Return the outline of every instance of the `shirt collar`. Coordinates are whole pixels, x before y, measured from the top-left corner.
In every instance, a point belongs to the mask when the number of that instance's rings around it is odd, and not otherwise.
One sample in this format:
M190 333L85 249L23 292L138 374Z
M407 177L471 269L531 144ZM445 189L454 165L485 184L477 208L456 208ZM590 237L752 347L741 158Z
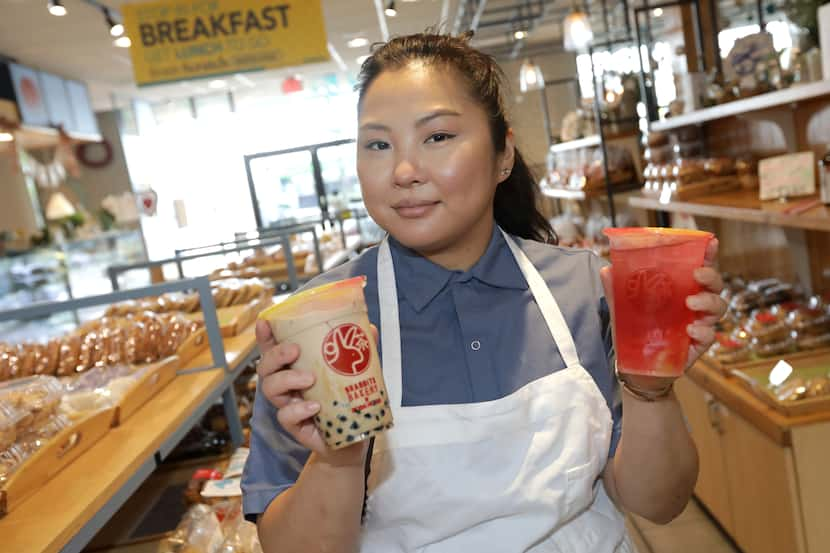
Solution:
M526 290L528 285L498 227L494 225L493 233L489 244L484 254L472 268L465 272L447 270L402 245L390 236L389 241L394 264L398 294L406 298L416 311L421 312L451 281L467 282L473 278L485 284L499 288Z

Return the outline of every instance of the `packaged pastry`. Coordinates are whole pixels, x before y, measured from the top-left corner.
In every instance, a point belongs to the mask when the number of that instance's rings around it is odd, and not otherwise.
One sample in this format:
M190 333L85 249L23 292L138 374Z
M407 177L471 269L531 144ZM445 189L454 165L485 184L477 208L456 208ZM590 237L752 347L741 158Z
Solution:
M830 395L830 379L826 376L821 376L810 379L806 384L807 390L805 396L809 398Z
M761 345L766 345L780 342L790 337L790 329L782 319L767 310L759 310L753 314L744 328L747 334L756 342Z
M705 179L705 171L703 166L698 160L688 159L680 159L675 163L674 176L679 185L684 185L693 183Z
M13 445L4 450L0 450L0 489L2 489L7 481L20 466L21 466L28 456L19 446Z
M830 348L830 332L823 334L809 334L801 332L793 331L797 347L801 350L807 351L822 348Z
M712 176L726 176L735 174L735 165L732 159L728 158L709 158L704 162L704 166L706 173Z
M757 280L747 283L747 289L754 292L760 293L764 293L767 289L775 287L782 284L778 279L774 278L769 278L765 279Z
M761 293L761 298L760 302L762 306L769 306L784 302L788 302L793 301L796 297L796 291L792 285L783 283L765 288Z
M22 434L40 426L54 414L63 392L63 388L57 378L48 376L33 376L0 385L0 402L10 405L22 414L22 418L18 423L17 429L18 434Z
M707 353L710 357L722 364L732 364L749 360L751 356L751 351L747 340L721 333L717 333L715 342Z
M43 352L38 360L34 371L36 375L55 375L57 371L59 360L61 343L59 339L56 338L49 341L44 347Z
M785 382L774 388L774 395L778 401L794 401L806 397L807 389L807 383L802 377L794 376L787 379Z
M96 346L98 339L98 334L94 332L90 332L83 337L81 342L80 351L78 357L78 361L73 371L80 373L89 369L94 365L94 358L96 354Z
M747 289L734 294L730 303L730 308L739 313L747 313L755 309L760 305L761 295L760 293Z
M754 354L760 357L770 357L795 352L796 345L795 341L791 336L787 335L783 340L766 343L762 343L758 338L753 338L751 347Z
M0 344L0 382L7 380L11 378L10 371L10 355L11 349L8 345L4 344Z
M0 451L4 450L11 446L16 441L17 435L17 428L20 422L24 418L24 414L13 406L10 402L0 400Z
M787 315L787 323L797 332L802 335L821 335L826 333L830 333L830 313L824 309L812 309L806 305L801 308L794 310Z
M57 376L69 376L75 374L75 370L78 365L79 361L82 340L80 336L74 335L69 335L62 339L60 348L60 352L57 372Z

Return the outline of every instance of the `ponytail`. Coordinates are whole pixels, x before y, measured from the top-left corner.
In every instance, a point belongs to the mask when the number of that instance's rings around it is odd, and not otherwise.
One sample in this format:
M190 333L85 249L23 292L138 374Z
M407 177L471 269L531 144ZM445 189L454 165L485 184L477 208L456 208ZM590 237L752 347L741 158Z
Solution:
M497 224L508 233L526 239L552 244L558 244L558 239L549 222L540 211L538 205L539 195L537 181L516 147L514 154L514 162L512 170L508 178L499 185L496 191L494 203L494 214Z

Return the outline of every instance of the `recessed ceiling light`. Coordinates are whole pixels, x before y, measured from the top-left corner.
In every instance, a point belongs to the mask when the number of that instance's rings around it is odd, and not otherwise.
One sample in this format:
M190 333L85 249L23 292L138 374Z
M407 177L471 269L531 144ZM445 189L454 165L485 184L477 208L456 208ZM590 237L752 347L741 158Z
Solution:
M55 16L65 16L67 13L67 9L63 6L61 1L57 0L49 0L48 5L48 9L49 13Z
M357 58L357 63L360 65L362 65L365 61L371 57L370 55L365 55Z
M116 46L122 48L127 48L131 47L131 39L126 35L122 35L114 40L113 43Z
M395 3L394 0L390 0L390 1L385 11L386 16L391 17L396 17L397 15L397 11L395 7Z
M660 17L663 15L663 9L661 8L655 8L653 11L653 15L655 18Z
M226 87L226 81L220 79L216 79L209 82L208 87L212 89L221 89Z
M516 40L520 40L526 38L527 34L527 32L522 30L518 30L514 32L514 37Z
M366 46L369 44L369 40L364 37L358 37L352 39L347 42L347 46L350 48L358 48Z

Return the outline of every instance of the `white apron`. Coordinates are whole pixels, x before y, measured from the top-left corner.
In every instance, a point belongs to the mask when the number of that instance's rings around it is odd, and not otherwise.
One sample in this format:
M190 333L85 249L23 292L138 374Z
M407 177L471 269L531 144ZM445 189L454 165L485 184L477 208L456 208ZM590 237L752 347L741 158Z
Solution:
M430 553L511 553L515 552L588 553L634 553L629 544L622 515L610 501L599 477L606 463L612 428L610 412L594 381L579 362L573 339L556 301L538 271L508 235L504 235L567 367L530 383L503 399L470 404L401 407L402 389L400 330L394 269L388 241L381 243L378 255L378 280L384 377L395 422L393 429L375 438L361 546L361 553L425 552Z

